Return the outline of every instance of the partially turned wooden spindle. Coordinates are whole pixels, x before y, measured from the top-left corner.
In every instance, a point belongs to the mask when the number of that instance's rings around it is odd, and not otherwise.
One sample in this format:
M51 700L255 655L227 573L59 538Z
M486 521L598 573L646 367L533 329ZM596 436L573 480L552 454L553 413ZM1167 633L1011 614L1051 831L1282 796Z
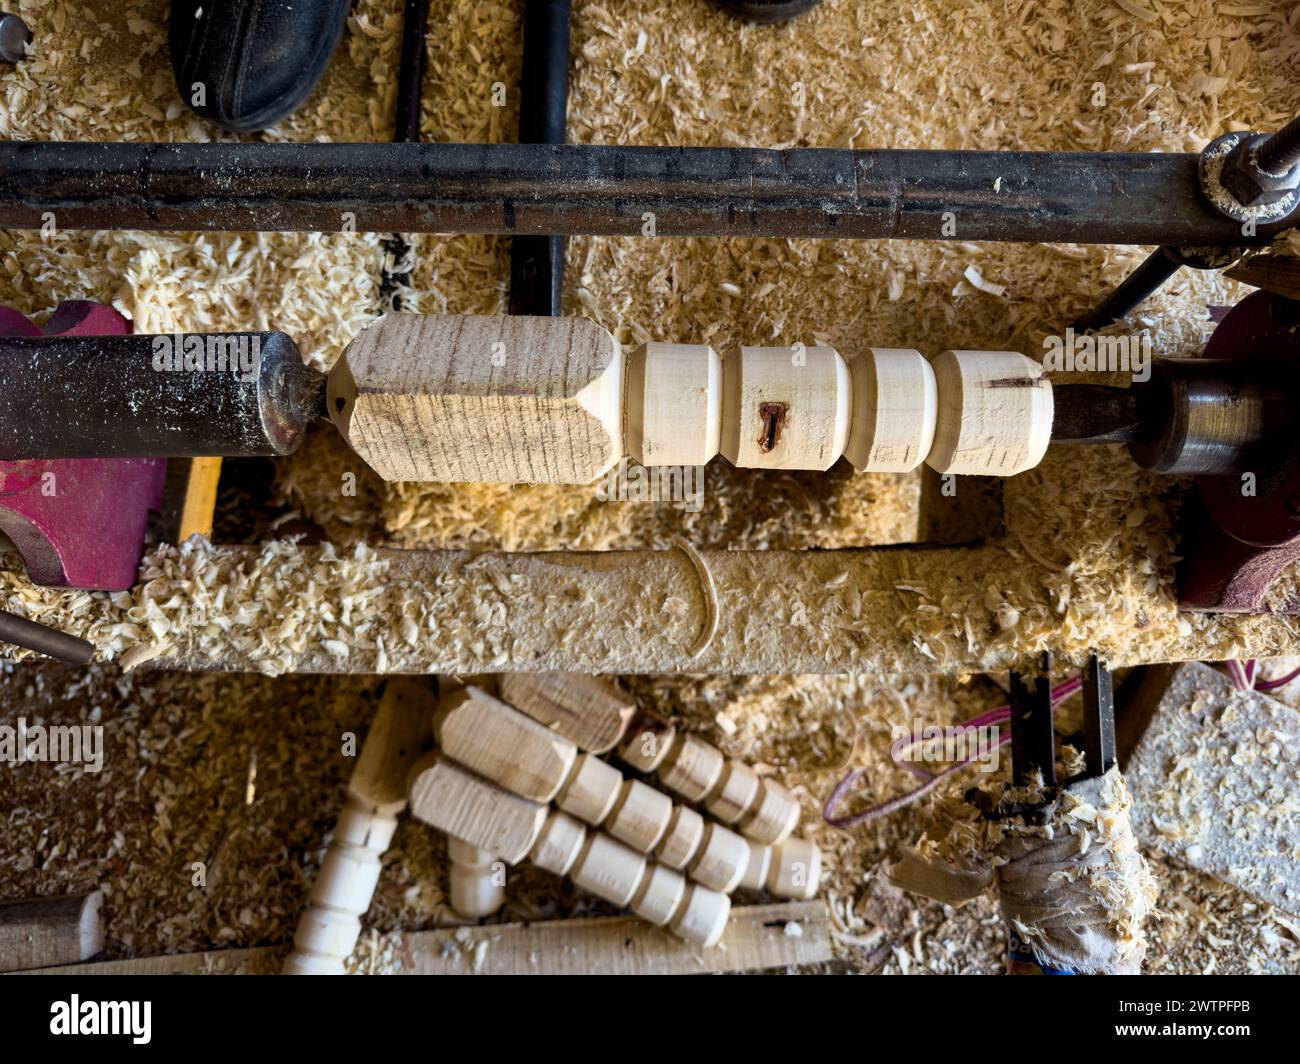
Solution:
M518 795L537 801L554 801L559 808L590 825L601 827L610 835L642 855L656 852L664 845L677 810L673 799L643 782L624 778L618 769L589 753L579 753L575 745L502 701L471 686L443 700L435 716L434 735L440 749L448 757ZM675 839L670 847L674 867L682 868L695 881L723 893L735 889L749 861L749 842L723 825L711 823L705 826L692 849L676 858L683 840Z
M833 348L796 346L778 348L743 347L723 360L721 453L735 466L777 469L829 469L843 454L849 433L853 386L843 358Z
M340 974L360 935L360 917L368 910L381 870L381 858L396 828L396 818L406 805L406 775L410 766L426 744L428 714L434 700L432 691L419 681L396 677L388 680L381 702L361 750L348 787L344 807L294 937L294 949L284 964L283 974Z
M624 411L624 447L629 456L644 466L703 466L720 452L722 420L722 364L716 352L709 346L649 342L638 347L628 354Z
M619 748L619 756L638 771L648 774L655 773L662 786L691 802L701 802L710 813L731 825L749 839L763 845L777 844L791 835L798 823L801 809L792 795L777 781L760 777L745 763L726 757L720 750L696 736L678 732L673 725L644 712L637 717Z
M938 400L935 376L929 362L916 350L871 348L851 360L849 366L852 383L852 419L845 455L857 471L906 473L914 470L924 463L932 448L937 418Z
M390 315L360 333L330 372L325 395L328 414L362 459L388 481L592 483L626 455L645 465L699 466L721 453L735 465L756 468L826 470L844 454L859 471L908 472L927 462L940 472L1011 475L1039 462L1051 436L1052 389L1038 362L1013 352L947 351L931 363L911 349L868 348L847 361L827 346L742 347L721 358L710 346L649 341L625 353L607 330L585 318Z
M933 361L938 394L938 415L933 446L926 463L940 473L1010 476L1039 465L1050 442L1054 408L1052 388L1040 364L1017 352L977 351L945 351Z
M473 846L494 854L512 865L530 856L535 864L555 874L568 876L576 885L659 926L665 926L681 938L707 947L716 944L724 932L731 905L726 895L699 884L688 884L680 873L656 863L608 835L588 829L568 814L511 793L441 755L426 757L412 772L409 790L411 815Z

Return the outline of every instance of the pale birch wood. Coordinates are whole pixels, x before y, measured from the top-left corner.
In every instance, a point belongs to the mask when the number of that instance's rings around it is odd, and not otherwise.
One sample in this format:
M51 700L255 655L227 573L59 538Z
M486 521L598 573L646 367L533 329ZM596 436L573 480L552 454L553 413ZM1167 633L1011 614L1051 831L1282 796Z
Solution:
M845 455L858 471L908 473L922 465L932 448L937 419L938 397L935 375L929 363L920 352L908 349L869 348L848 362L852 385L852 417Z
M610 680L580 673L507 673L500 676L499 687L501 699L572 741L581 749L595 753L606 753L620 741L635 711L635 701Z
M699 852L705 833L705 821L699 813L687 806L677 805L667 831L656 851L657 859L672 868L679 869L687 867Z
M0 902L0 971L13 971L74 963L86 959L103 949L103 893L97 890L72 895L35 897Z
M723 360L721 453L737 467L826 470L842 456L849 434L852 384L848 369L838 352L828 347L774 348L743 347Z
M707 823L702 844L689 869L690 878L711 888L728 894L737 887L749 863L749 845L742 837L719 824Z
M381 871L381 859L396 829L396 816L405 808L406 773L427 743L430 717L435 703L432 689L423 681L396 676L388 682L357 759L340 817L295 934L295 948L286 960L282 974L342 974L361 932L360 919L368 909Z
M799 837L792 837L774 846L766 886L771 892L780 896L799 899L812 899L819 891L822 866L822 855L816 843L811 840Z
M638 780L627 780L622 783L620 797L602 826L610 835L641 853L650 853L663 838L673 817L675 804L670 797Z
M489 851L471 845L453 837L448 837L449 879L449 899L452 909L459 915L468 919L479 919L497 912L505 902L504 882L499 874L499 859Z
M938 391L938 413L934 442L925 463L940 473L1010 476L1034 467L1042 460L1050 441L1054 407L1051 385L1040 364L1020 353L999 351L945 351L932 362Z
M621 772L590 753L580 754L574 769L567 783L556 799L556 804L565 811L594 826L602 823L613 809L621 793L624 781Z
M591 483L622 457L622 354L610 333L590 319L511 316L429 316L390 314L361 333L347 348L329 375L326 398L331 418L360 457L383 478L390 481Z
M722 362L710 346L652 342L639 345L628 355L626 369L626 394L624 411L625 453L642 465L704 466L719 453L722 415Z
M734 759L727 759L721 779L704 801L705 807L711 815L726 824L735 824L756 804L762 788L762 781L755 771L744 763Z
M542 829L548 813L548 805L525 799L479 777L436 753L418 763L412 773L409 789L410 809L412 816L469 844L496 854L508 864L516 864L528 854Z
M578 755L575 744L478 688L469 685L441 700L434 721L434 739L447 757L523 797L542 802L552 801L569 778Z
M646 774L655 773L675 747L677 735L675 726L650 715L642 714L636 718L629 733L619 748L619 756L633 768Z
M764 779L757 799L749 813L742 817L737 826L739 831L748 838L761 844L770 845L778 843L789 837L797 827L801 813L799 803L783 785L773 779Z
M720 780L726 764L726 757L713 745L693 735L681 735L658 772L659 780L665 787L692 802L700 802L711 792Z

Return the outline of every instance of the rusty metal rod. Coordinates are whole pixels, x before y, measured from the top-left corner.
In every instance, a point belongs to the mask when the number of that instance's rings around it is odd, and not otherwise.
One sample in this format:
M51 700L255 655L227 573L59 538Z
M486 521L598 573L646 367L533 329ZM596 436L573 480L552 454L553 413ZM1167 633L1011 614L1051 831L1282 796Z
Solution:
M626 147L597 145L334 144L236 143L171 144L7 142L0 144L0 227L33 228L49 223L68 229L376 231L523 234L887 238L1237 246L1244 242L1238 225L1214 211L1198 192L1196 154ZM1287 223L1262 224L1249 242L1265 244Z
M6 611L0 611L0 642L8 642L56 659L79 665L87 664L93 659L94 646L89 642Z

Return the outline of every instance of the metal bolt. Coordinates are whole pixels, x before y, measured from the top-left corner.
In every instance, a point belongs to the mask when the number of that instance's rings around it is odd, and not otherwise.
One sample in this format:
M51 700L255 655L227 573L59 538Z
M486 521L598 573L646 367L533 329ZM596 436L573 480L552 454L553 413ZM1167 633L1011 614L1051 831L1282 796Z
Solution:
M1300 162L1300 116L1293 119L1280 130L1270 136L1256 148L1256 162L1261 170L1275 176L1283 176Z
M26 57L26 45L32 41L32 35L28 27L19 16L0 12L0 62L12 64L19 62Z

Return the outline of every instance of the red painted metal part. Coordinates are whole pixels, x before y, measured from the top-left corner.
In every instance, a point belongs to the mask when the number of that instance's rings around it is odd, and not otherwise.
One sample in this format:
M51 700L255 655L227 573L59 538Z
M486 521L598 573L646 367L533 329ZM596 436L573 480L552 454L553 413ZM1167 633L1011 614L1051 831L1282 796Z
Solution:
M1269 467L1254 472L1253 494L1243 494L1243 479L1234 475L1197 477L1197 498L1190 501L1182 523L1182 556L1179 574L1179 606L1194 611L1264 613L1264 599L1274 579L1300 559L1300 432L1295 432L1270 459ZM1204 353L1206 358L1283 360L1294 368L1290 371L1300 378L1300 303L1262 289L1238 303L1217 327ZM1273 612L1300 613L1300 602L1287 602Z
M164 458L122 459L0 460L0 528L22 553L30 579L36 584L97 590L124 590L135 584L150 510L161 508L165 473ZM90 301L63 301L42 328L14 309L0 307L0 336L79 335L119 335L131 332L131 322L110 307Z

